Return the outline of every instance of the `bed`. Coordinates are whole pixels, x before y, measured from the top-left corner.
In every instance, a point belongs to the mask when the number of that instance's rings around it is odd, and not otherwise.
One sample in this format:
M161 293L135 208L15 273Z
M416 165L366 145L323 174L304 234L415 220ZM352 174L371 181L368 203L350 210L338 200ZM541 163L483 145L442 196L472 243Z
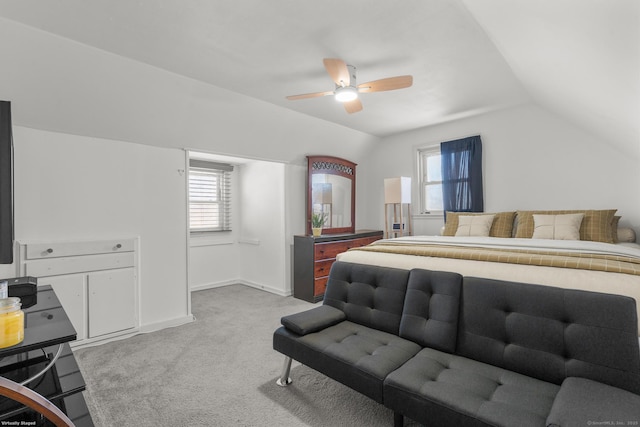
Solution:
M547 238L533 238L520 227L530 227L533 215L514 213L504 219L505 224L496 224L496 217L490 222L491 232L480 235L455 235L461 226L456 222L470 214L447 215L454 224L440 236L412 236L380 240L364 247L352 249L337 256L337 260L347 262L378 265L405 269L418 268L456 272L463 275L538 284L566 288L625 295L633 298L640 304L640 245L627 240L635 240L635 234L629 229L619 229L609 210L596 222L593 217L587 220L586 213L579 227L581 235L579 240L563 240ZM563 215L565 211L542 211L544 216ZM609 224L603 230L595 231L595 222ZM623 242L614 237L614 229L617 235L623 235ZM498 232L495 225L507 227ZM508 226L509 220L514 225ZM583 233L585 227L590 229Z

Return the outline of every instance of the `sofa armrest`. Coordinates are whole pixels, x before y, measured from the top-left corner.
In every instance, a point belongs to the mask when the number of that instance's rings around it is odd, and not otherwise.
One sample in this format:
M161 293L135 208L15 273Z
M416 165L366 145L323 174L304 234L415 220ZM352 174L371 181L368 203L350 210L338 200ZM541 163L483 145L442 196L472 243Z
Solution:
M571 377L565 379L554 401L547 420L547 427L603 425L607 423L613 423L608 425L638 426L640 422L640 396L631 392L583 378Z
M323 305L303 312L287 316L281 318L281 324L291 331L299 335L304 335L318 331L334 325L346 319L346 316L343 311L328 305Z

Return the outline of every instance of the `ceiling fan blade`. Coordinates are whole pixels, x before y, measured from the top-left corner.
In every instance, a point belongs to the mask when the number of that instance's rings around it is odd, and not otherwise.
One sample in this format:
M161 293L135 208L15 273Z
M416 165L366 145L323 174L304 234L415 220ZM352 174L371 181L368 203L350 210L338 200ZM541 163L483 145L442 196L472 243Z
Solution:
M343 60L339 59L331 58L326 58L322 60L328 73L336 85L341 86L350 86L350 74L346 64Z
M358 85L358 91L362 93L386 91L400 89L412 86L413 81L413 77L410 75L406 75L404 76L400 76L387 78L368 82L364 83Z
M352 101L348 101L343 103L346 111L350 114L358 112L362 110L363 108L361 101L358 99L356 99Z
M332 91L327 91L325 92L320 92L304 94L288 96L287 95L286 99L291 100L295 100L311 98L325 96L332 95L335 93Z

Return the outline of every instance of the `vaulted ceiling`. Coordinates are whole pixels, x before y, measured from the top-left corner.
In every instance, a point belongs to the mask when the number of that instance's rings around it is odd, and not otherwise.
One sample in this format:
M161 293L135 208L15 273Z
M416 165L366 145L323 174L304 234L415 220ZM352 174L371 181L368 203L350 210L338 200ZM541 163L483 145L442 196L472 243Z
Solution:
M321 1L291 0L148 0L126 1L100 0L0 0L0 16L87 45L314 117L377 136L384 136L529 102L536 103L619 148L634 152L640 150L640 3L636 0L325 0ZM340 58L357 68L358 83L407 73L415 76L412 88L361 95L364 111L350 115L331 97L287 101L286 95L333 90L333 85L321 62L326 57ZM75 82L59 81L55 84L71 85Z

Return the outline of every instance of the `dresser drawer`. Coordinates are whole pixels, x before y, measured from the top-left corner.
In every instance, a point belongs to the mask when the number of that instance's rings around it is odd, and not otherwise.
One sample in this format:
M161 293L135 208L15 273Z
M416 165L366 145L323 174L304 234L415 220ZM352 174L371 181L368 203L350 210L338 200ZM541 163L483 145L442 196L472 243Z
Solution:
M315 260L328 259L332 259L336 258L337 254L341 253L353 248L364 246L380 239L379 237L368 237L356 239L315 244Z
M315 256L315 260L331 259L335 258L337 254L346 251L349 247L347 241L338 241L340 242L317 243L314 248Z
M314 294L315 296L319 296L321 297L325 292L328 280L328 276L324 276L326 277L319 278L314 280Z
M71 257L63 257L47 259L38 259L23 261L25 275L38 277L41 276L53 276L78 273L102 270L118 269L135 266L136 256L134 252L123 252L123 253L88 255Z
M327 260L316 261L314 264L314 278L316 279L328 276L332 265L335 261L335 259L329 259Z
M45 243L31 243L25 244L25 251L26 259L42 259L64 257L116 253L131 252L135 251L135 239L129 238L123 238L125 239L94 241L65 242Z

